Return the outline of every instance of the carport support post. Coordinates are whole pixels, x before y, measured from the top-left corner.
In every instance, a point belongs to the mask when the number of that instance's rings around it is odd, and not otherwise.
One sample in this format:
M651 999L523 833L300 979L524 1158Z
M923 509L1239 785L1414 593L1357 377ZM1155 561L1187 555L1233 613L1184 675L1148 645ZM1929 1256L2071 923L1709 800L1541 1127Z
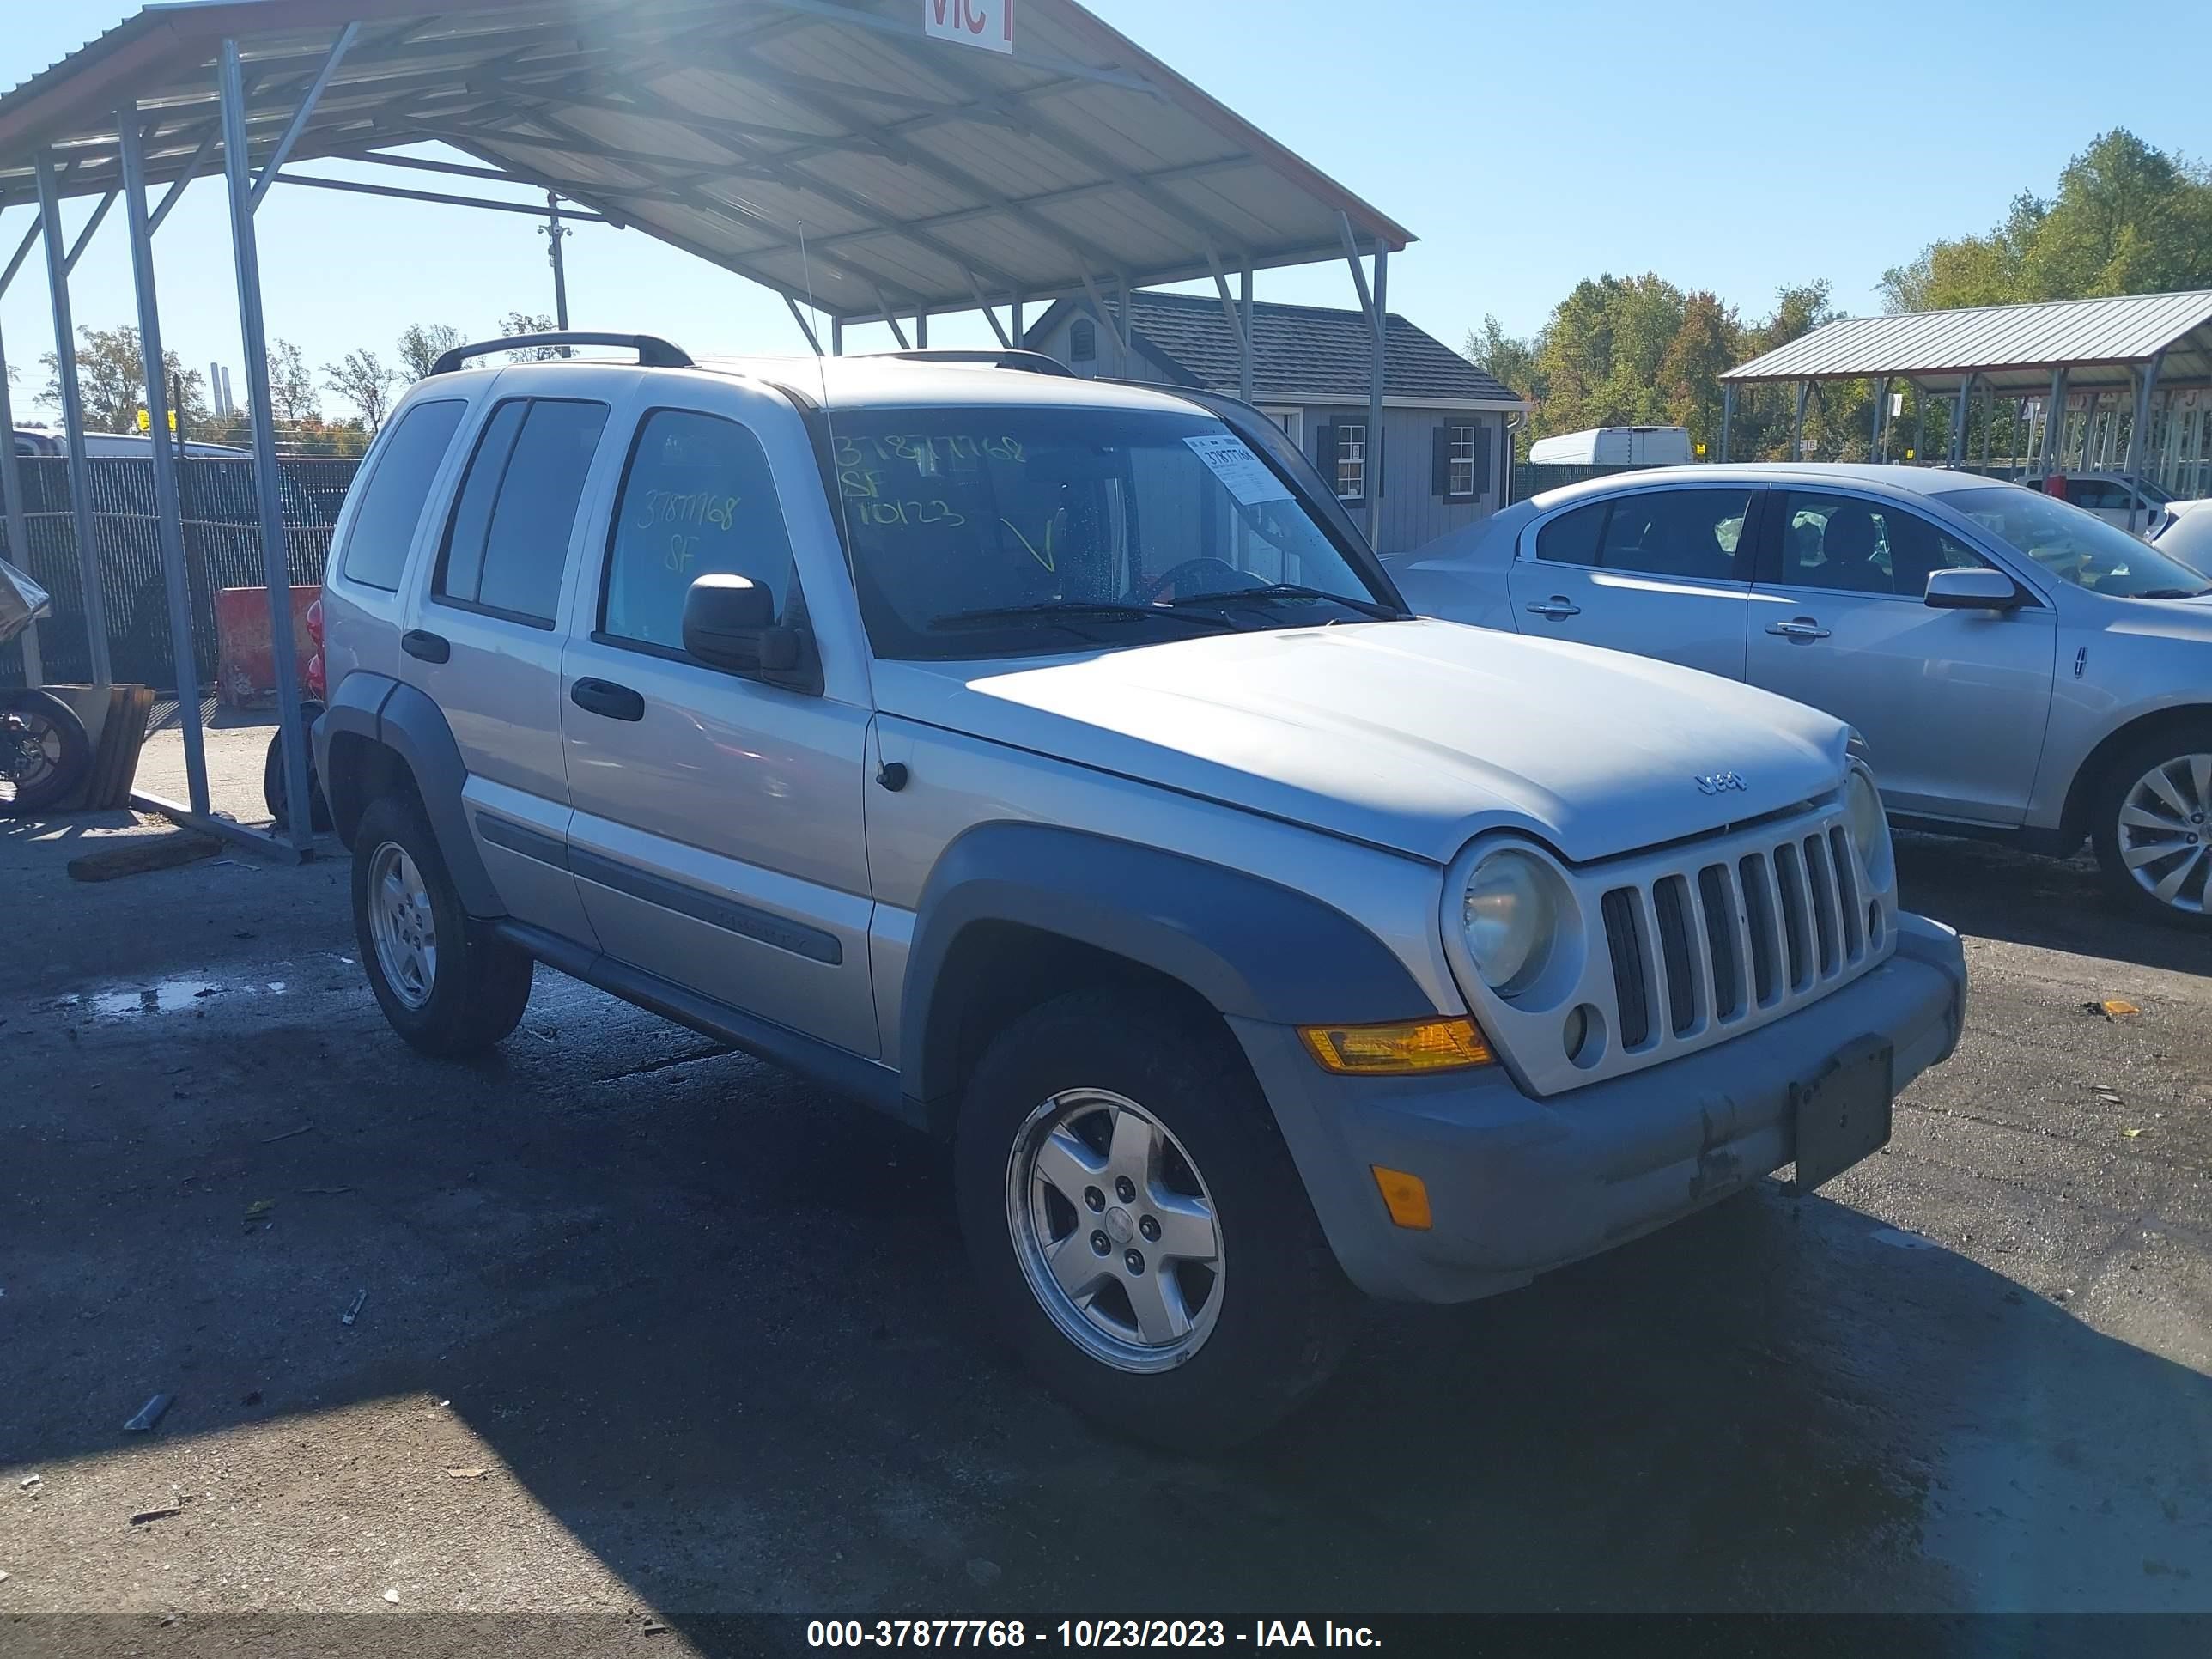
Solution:
M112 682L104 600L89 495L82 403L76 360L75 331L70 306L68 257L52 158L42 149L34 161L56 342L57 373L68 455L68 476L88 641L90 678L102 689Z
M1962 378L1955 399L1948 458L1951 465L1957 468L1963 460L1966 451L1968 419L1972 391L1976 377L1971 373Z
M1790 448L1790 461L1794 464L1802 461L1803 455L1802 433L1810 385L1808 381L1801 380L1796 384Z
M1730 458L1730 440L1736 392L1735 385L1732 382L1725 386L1718 447L1718 462L1727 464Z
M21 472L12 437L15 425L9 389L4 342L0 342L0 496L4 496L9 561L27 570L30 565L27 520L23 503ZM20 634L26 686L36 688L45 683L36 620Z
M831 356L841 357L844 355L844 325L842 316L833 316L831 322Z
M2039 474L2046 480L2055 466L2061 449L2065 416L2064 407L2068 374L2063 366L2053 370L2045 410L2039 459Z
M2130 482L2130 508L2128 527L2131 534L2135 531L2141 497L2138 488L2140 471L2147 445L2148 428L2155 387L2162 367L2163 349L2154 354L2139 374L2125 467Z
M1911 383L1915 411L1916 432L1914 459L1918 465L1928 465L1926 390L1915 380Z
M1239 305L1242 349L1240 355L1240 398L1249 404L1255 397L1254 267L1249 258L1240 269Z
M1884 376L1877 378L1872 427L1870 459L1878 464L1884 459L1884 444L1890 377Z
M313 855L311 797L289 597L290 577L271 416L268 352L253 215L255 209L240 51L235 40L225 40L221 49L219 79L225 169L229 189L233 241L263 550L264 571L270 618L272 664L280 719L279 738L288 803L286 839L302 860Z
M179 708L179 722L185 750L189 806L195 814L206 817L210 808L199 714L199 686L181 524L180 504L169 422L171 410L159 315L145 185L143 134L134 103L118 112L120 156L143 361L144 364L153 477Z

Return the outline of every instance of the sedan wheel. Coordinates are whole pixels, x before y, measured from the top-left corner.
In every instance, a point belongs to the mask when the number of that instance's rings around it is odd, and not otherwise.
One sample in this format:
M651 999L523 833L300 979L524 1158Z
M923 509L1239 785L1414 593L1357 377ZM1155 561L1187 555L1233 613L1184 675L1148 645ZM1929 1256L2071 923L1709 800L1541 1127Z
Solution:
M2188 916L2202 916L2212 910L2212 858L2208 858L2208 836L2212 834L2212 752L2177 755L2148 769L2125 791L2119 806L2116 836L2121 861L2137 886L2159 904Z
M1214 1329L1223 1296L1224 1261L1214 1200L1202 1176L1177 1139L1136 1102L1103 1090L1074 1090L1055 1095L1032 1111L1016 1138L1006 1175L1006 1222L1022 1271L1038 1302L1061 1332L1087 1355L1119 1370L1147 1374L1181 1366L1199 1352Z

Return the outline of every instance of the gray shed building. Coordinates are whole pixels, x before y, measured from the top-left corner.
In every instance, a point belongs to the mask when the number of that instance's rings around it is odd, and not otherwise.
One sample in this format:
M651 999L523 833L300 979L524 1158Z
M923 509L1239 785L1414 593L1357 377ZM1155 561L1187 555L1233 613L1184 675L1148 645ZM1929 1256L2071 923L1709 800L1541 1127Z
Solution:
M1507 424L1532 407L1527 401L1401 316L1389 316L1381 443L1370 447L1367 432L1373 339L1366 317L1358 311L1256 302L1252 308L1254 369L1252 401L1283 425L1356 514L1367 506L1370 485L1380 485L1379 553L1406 551L1481 518L1504 504L1511 471ZM1127 353L1083 301L1057 301L1025 335L1024 343L1069 365L1077 374L1196 387L1235 396L1241 387L1237 330L1216 298L1139 290L1130 295Z

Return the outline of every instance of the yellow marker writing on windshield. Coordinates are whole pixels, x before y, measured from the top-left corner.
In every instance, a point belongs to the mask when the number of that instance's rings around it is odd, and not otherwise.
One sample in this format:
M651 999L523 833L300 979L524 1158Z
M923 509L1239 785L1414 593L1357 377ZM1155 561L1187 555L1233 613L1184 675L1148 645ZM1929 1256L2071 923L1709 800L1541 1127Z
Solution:
M1042 568L1056 574L1056 565L1054 558L1054 532L1056 520L1048 520L1044 533L1044 545L1042 552L1014 524L1002 517L1000 521L1014 535Z

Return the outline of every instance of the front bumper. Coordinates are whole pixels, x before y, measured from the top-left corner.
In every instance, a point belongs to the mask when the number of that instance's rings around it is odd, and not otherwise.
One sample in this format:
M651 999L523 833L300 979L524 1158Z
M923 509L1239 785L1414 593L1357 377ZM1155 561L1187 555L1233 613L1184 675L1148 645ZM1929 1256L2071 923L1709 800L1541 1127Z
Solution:
M1524 1096L1502 1068L1401 1079L1343 1078L1322 1072L1288 1026L1231 1021L1269 1098L1333 1249L1352 1282L1376 1297L1451 1303L1491 1295L1683 1218L1793 1160L1790 1089L1852 1040L1874 1034L1893 1045L1896 1091L1954 1052L1964 1024L1967 983L1959 936L1941 924L1902 915L1892 959L1815 1004L1742 1036L1655 1067L1543 1100ZM1392 1224L1369 1170L1375 1164L1416 1174L1428 1185L1435 1224L1426 1231Z

